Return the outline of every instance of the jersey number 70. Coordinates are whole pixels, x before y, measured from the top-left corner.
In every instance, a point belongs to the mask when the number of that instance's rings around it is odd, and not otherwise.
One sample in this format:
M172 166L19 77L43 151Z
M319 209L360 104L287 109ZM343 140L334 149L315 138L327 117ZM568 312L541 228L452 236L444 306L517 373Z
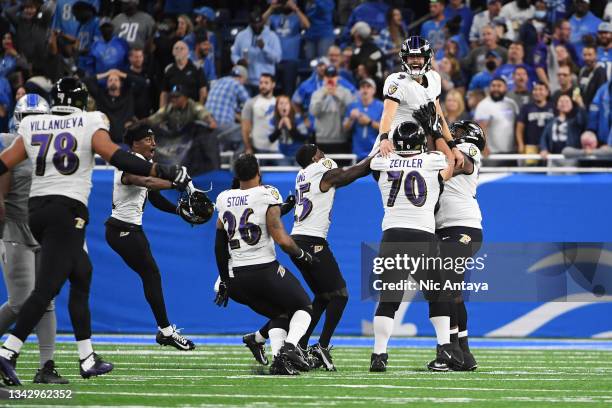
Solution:
M427 185L425 180L419 172L415 171L411 171L406 175L404 185L404 191L407 198L413 205L420 207L425 204L427 197ZM400 190L402 182L404 178L404 171L387 171L388 181L392 182L387 203L387 207L393 207Z
M63 132L54 137L54 134L36 134L32 135L31 142L31 146L40 146L35 163L35 175L44 177L46 169L46 160L52 140L55 152L53 155L52 160L54 166L61 175L70 175L76 172L79 166L79 159L75 152L77 148L77 140L73 135L67 132Z

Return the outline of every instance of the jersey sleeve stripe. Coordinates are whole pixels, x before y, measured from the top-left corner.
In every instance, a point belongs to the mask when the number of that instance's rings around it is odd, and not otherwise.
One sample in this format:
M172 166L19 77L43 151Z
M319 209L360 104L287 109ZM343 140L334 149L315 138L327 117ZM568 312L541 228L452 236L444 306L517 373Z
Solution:
M385 94L384 99L389 99L399 104L400 104L400 100L394 97L387 95L386 96Z

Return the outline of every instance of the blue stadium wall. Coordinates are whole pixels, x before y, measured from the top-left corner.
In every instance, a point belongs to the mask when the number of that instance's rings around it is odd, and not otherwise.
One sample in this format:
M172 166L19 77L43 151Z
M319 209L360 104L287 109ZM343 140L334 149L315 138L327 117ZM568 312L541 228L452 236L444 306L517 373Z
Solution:
M480 186L478 194L483 213L485 240L491 242L609 242L612 234L612 175L545 176L541 175L509 175L489 180ZM224 309L213 305L213 285L217 275L214 257L214 222L192 228L178 217L159 212L149 205L144 218L145 230L163 277L164 290L170 321L183 328L185 333L244 333L260 327L264 319L243 306L233 303ZM155 329L154 319L145 301L139 279L106 244L104 237L104 222L110 213L112 190L112 170L96 170L93 177L94 186L90 199L90 221L87 234L87 243L94 267L90 304L94 331L110 333L152 333ZM513 303L473 303L469 305L470 315L469 328L471 335L488 336L579 337L612 337L612 303L535 303L517 302ZM376 241L381 237L380 226L382 210L378 189L372 178L365 178L337 192L329 240L349 287L352 296L338 330L340 334L370 334L375 304L360 300L360 246L362 241ZM396 331L408 335L433 336L425 303L410 303L400 311L402 318ZM216 172L196 178L196 185L204 189L213 184L212 199L230 184L230 175L225 172ZM295 173L269 173L264 175L265 183L275 185L284 196L293 189ZM65 287L57 301L58 328L62 331L72 331L66 305L68 291ZM279 260L293 271L297 272L287 257L279 252ZM286 226L290 229L291 217L285 217ZM6 293L0 293L0 299L6 299Z

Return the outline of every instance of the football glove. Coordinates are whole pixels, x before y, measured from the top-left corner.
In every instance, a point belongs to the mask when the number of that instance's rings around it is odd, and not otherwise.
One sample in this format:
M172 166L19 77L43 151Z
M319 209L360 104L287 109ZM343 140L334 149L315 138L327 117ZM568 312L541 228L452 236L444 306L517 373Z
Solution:
M180 191L184 191L191 179L187 172L187 168L185 166L173 165L164 165L157 163L157 176L160 178L171 181L174 188Z
M301 254L298 256L296 256L296 259L300 261L304 262L310 265L317 263L319 263L319 259L315 256L304 250L300 248Z
M442 137L442 133L441 120L440 116L436 112L435 104L431 102L426 105L423 105L413 113L413 117L419 123L426 133L430 135L435 139Z
M285 215L293 209L296 203L296 200L295 195L288 195L285 200L283 204L281 206L281 216Z
M229 298L228 287L227 283L223 281L220 281L219 286L219 288L214 300L215 304L220 307L227 307L228 302Z

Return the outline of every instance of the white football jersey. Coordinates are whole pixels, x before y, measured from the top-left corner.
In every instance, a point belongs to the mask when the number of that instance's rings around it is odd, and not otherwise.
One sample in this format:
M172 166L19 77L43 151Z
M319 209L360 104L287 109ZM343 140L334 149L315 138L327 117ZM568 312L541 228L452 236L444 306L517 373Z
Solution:
M399 105L392 121L391 127L388 133L391 139L396 127L403 122L413 120L413 112L430 102L434 102L439 98L441 91L441 77L436 71L430 70L424 75L422 84L413 79L404 72L397 72L389 75L386 80L383 89L383 93L384 99L390 99L396 101ZM378 137L375 142L370 156L376 153L380 142Z
M131 184L127 185L122 182L123 171L116 169L114 172L112 211L111 216L114 218L127 223L138 225L142 225L142 217L148 192L147 188ZM146 160L143 156L137 153L131 153L142 159Z
M435 224L434 211L440 192L440 181L439 172L447 167L446 157L441 152L433 151L407 157L403 157L393 153L386 158L378 155L372 160L370 166L372 170L379 172L378 183L381 193L384 211L382 226L383 231L393 228L408 228L426 231L431 233L435 233Z
M476 197L476 192L478 181L478 176L482 159L480 150L473 143L462 143L457 145L458 149L473 159L474 166L474 170L472 174L468 175L463 174L454 176L446 182L440 198L440 206L436 216L436 229L444 228L454 226L462 226L480 229L482 228L481 223L482 218L481 213Z
M216 205L219 219L223 224L228 236L232 266L233 268L237 267L262 264L272 262L276 260L274 241L268 233L266 222L267 209L272 205L280 205L284 202L277 189L272 186L262 185L247 190L237 189L224 190L217 198Z
M109 121L103 113L97 112L80 112L65 116L55 115L33 115L25 117L19 126L18 133L23 139L27 155L33 163L33 173L30 197L53 195L62 195L79 201L87 205L92 184L91 175L94 164L94 153L92 147L92 136L99 129L109 130Z
M320 183L325 173L330 170L338 167L334 161L328 158L322 158L317 162L311 164L304 169L300 170L296 178L296 195L297 199L295 213L294 223L292 234L318 237L326 239L331 221L331 212L333 205L335 194L335 188L333 187L326 192L320 191Z

